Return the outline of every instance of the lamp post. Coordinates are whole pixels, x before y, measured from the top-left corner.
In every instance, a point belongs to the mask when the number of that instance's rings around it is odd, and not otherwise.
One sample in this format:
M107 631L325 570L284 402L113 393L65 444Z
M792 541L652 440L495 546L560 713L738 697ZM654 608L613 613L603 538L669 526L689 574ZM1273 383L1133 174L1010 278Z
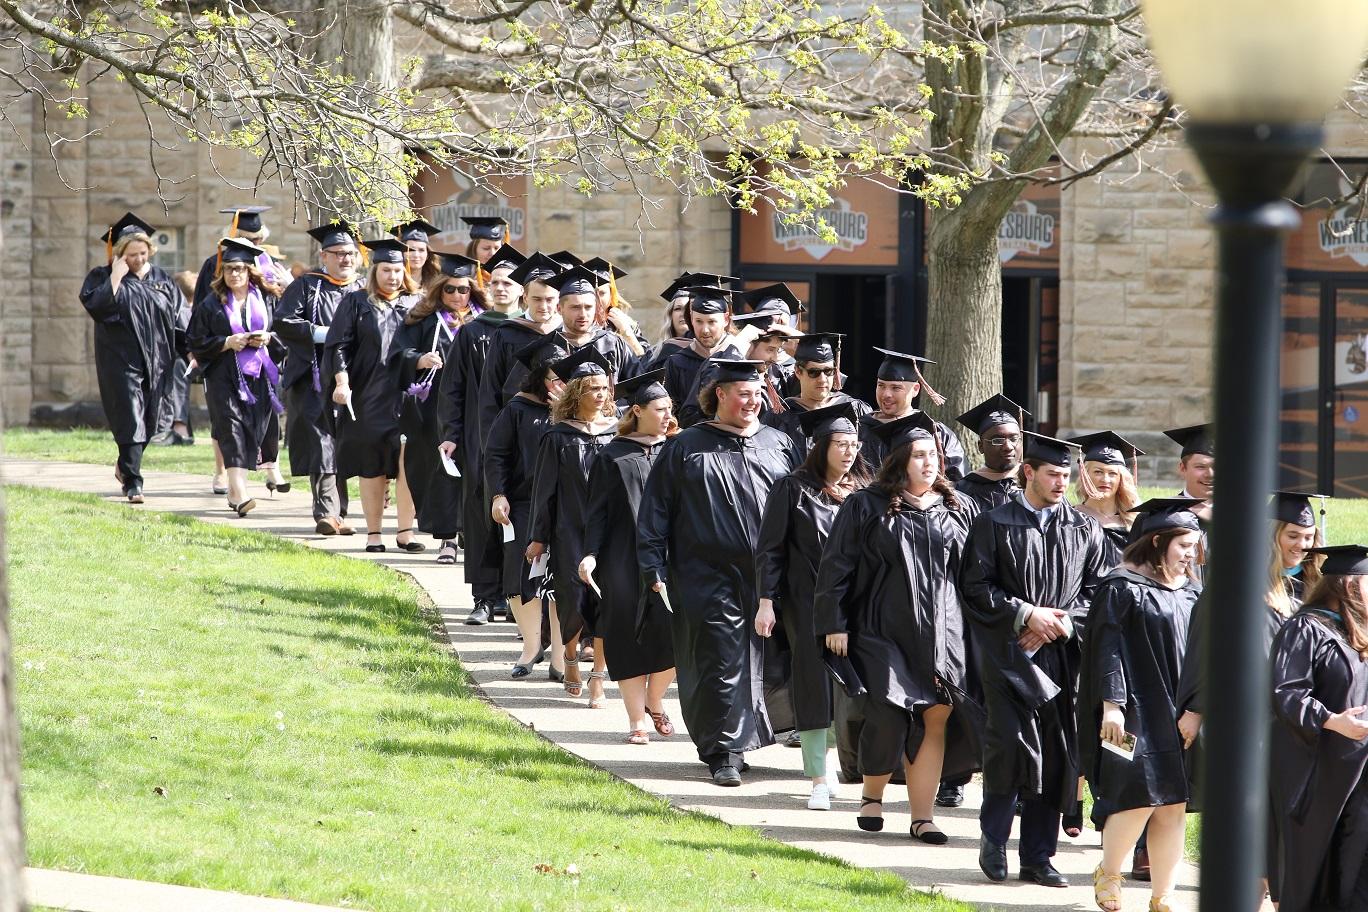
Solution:
M1256 612L1264 610L1270 493L1274 487L1278 445L1277 418L1283 235L1300 221L1284 197L1304 159L1321 144L1321 121L1337 102L1368 47L1368 1L1355 0L1141 0L1151 46L1176 101L1188 111L1187 138L1217 194L1218 206L1211 220L1218 233L1214 434L1219 448L1220 471L1211 534L1212 556L1207 581L1207 713L1204 720L1203 820L1200 907L1203 912L1256 910L1265 852L1267 775L1266 734L1269 722L1269 671Z

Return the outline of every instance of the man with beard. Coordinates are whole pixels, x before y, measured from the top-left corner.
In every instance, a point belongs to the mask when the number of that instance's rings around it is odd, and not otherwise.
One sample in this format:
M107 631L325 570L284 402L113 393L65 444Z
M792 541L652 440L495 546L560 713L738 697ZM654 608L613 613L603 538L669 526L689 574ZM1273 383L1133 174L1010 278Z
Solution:
M360 287L357 272L360 257L355 229L343 221L311 229L307 232L320 244L321 269L304 274L287 288L280 301L272 328L289 350L280 382L287 395L286 435L292 475L309 476L316 531L323 535L351 535L354 530L344 522L348 506L346 485L336 479L335 443L324 420L325 406L320 368L324 342L338 304L344 296Z
M644 588L670 606L680 702L687 728L716 785L740 786L744 752L775 742L764 696L762 644L752 625L757 601L755 554L765 502L772 485L799 465L801 456L787 435L758 423L763 394L758 361L714 360L715 379L701 392L706 418L665 443L647 482L638 513L638 554Z
M666 362L665 386L675 405L675 413L681 427L687 428L705 419L696 398L702 385L699 381L700 372L709 358L724 354L733 358L740 358L740 352L730 343L731 318L730 291L719 287L700 285L684 288L690 295L688 318L694 337L690 345L674 353Z
M595 318L599 304L598 288L607 281L585 265L577 265L547 280L547 284L558 292L557 309L561 322L560 331L571 353L590 345L604 356L610 367L610 379L614 381L627 379L635 374L638 360L628 343L617 333L598 325Z
M873 429L879 424L905 417L918 411L916 405L924 387L928 395L939 405L945 401L926 382L919 368L920 363L935 363L924 357L904 354L876 347L873 349L885 356L877 372L875 399L876 411L861 418L860 429L862 455L871 466L877 469L887 452L887 446ZM955 434L941 422L936 422L937 436L945 463L945 474L952 483L957 483L967 471L967 462L962 446Z
M1023 473L1025 485L1010 502L979 516L972 526L960 575L966 616L974 625L987 713L983 763L984 787L979 865L989 880L1004 881L1008 874L1006 848L1017 803L1021 797L1020 879L1051 887L1067 887L1069 881L1053 867L1062 813L1076 813L1079 767L1075 707L1080 650L1076 627L1085 623L1093 592L1106 568L1106 547L1100 526L1070 506L1066 497L1072 462L1067 442L1027 432Z

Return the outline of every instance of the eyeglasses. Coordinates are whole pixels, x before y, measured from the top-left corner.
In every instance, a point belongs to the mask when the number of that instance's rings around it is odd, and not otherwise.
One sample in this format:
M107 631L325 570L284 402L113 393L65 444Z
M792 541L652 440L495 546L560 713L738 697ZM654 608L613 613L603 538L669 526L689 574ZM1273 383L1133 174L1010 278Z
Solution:
M230 265L223 265L222 270L225 274L229 273L248 272L248 266L237 264L232 264Z
M835 442L835 447L842 452L858 452L862 446L862 441Z
M808 377L814 379L826 376L834 376L836 372L835 367L827 367L825 368L806 368L804 369Z
M1021 443L1022 438L1019 436L1011 436L1009 437L995 437L988 440L989 446L998 447L1015 446Z
M442 289L443 293L448 294L458 294L469 295L472 288L468 285L445 284Z
M345 249L343 250L327 250L321 251L325 254L339 259L358 258L359 252L353 249Z

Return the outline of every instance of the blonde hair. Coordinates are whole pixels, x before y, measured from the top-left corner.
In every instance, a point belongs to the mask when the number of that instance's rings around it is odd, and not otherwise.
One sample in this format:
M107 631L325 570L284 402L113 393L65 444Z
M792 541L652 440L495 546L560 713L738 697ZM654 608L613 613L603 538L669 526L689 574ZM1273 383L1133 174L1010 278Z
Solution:
M1119 516L1126 526L1130 527L1134 519L1133 510L1141 501L1133 475L1128 466L1116 466L1109 463L1100 463L1093 460L1083 462L1075 481L1075 495L1079 500L1080 505L1090 500L1101 498L1090 477L1087 466L1091 464L1105 465L1118 471L1120 480L1114 498Z
M611 393L613 382L610 376L595 374L574 378L567 382L563 390L551 409L551 417L553 422L579 419L579 401L584 395L589 381L603 376ZM616 408L614 400L610 394L601 411L602 417L616 417Z
M1293 613L1294 608L1283 570L1280 536L1290 523L1274 520L1271 524L1272 530L1268 578L1269 587L1267 601L1280 614L1287 618ZM1324 560L1322 555L1306 555L1301 564L1305 591L1309 593L1323 579L1319 564ZM1313 547L1321 547L1325 544L1321 529L1316 525Z
M379 263L372 262L368 271L365 289L369 297L373 299L383 299L380 293L376 277ZM420 288L405 266L403 270L403 281L399 294L414 294L419 292ZM405 264L392 264L402 266Z
M680 310L684 313L687 325L689 296L685 293L676 296L666 305L663 322L658 334L658 342L663 342L669 339L682 338L674 329L673 312L678 301Z
M134 242L141 242L147 245L149 250L149 260L157 254L159 250L157 246L147 234L140 232L124 235L114 242L112 252L112 257L122 257L130 244Z

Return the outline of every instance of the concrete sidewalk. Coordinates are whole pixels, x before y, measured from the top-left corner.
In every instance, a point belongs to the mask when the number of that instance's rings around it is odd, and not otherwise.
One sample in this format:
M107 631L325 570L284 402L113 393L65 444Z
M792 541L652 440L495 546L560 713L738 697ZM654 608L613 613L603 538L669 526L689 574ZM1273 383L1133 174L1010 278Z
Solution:
M325 537L313 533L307 485L271 500L258 497L258 508L242 520L227 511L224 497L210 494L208 477L151 472L145 480L146 505L129 509L158 510L269 532L309 546L378 562L412 576L430 595L439 610L451 645L487 699L553 742L645 790L663 796L679 808L703 812L733 824L751 826L779 841L832 855L859 866L887 869L920 889L937 890L989 910L1043 912L1095 909L1090 874L1100 859L1100 835L1089 829L1076 841L1062 837L1055 864L1074 884L1066 889L1050 889L1016 882L1015 839L1008 851L1013 878L1002 884L989 883L977 867L979 790L971 783L964 808L938 811L937 823L952 839L945 847L930 847L909 838L906 797L889 788L885 832L870 835L857 829L852 818L858 810L858 785L843 785L831 812L809 811L804 807L808 791L799 751L776 745L747 755L752 767L740 788L724 789L713 786L686 733L674 698L665 705L680 732L642 747L625 744L628 722L611 682L605 709L587 709L587 695L575 700L547 679L545 662L528 678L514 682L507 675L520 652L513 625L502 622L480 627L462 625L473 603L459 562L453 567L436 565L434 548L417 556L394 551L392 516L386 516L386 554L364 554L365 536ZM112 501L123 501L110 470L103 466L5 458L0 466L4 482L98 494ZM1184 864L1175 908L1197 909L1196 868ZM1148 909L1149 885L1127 883L1124 899L1126 910ZM101 906L99 911L123 912L150 906ZM64 908L86 908L50 902L36 895L34 901Z

